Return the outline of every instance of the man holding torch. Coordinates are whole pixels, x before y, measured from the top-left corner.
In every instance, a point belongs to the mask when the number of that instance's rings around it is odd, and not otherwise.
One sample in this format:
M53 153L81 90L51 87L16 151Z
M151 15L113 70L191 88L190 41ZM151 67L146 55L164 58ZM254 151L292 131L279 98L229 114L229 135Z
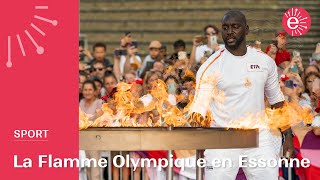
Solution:
M211 127L229 127L230 123L246 117L250 114L259 117L264 113L265 108L264 95L267 98L272 108L281 108L284 104L284 97L279 87L277 69L275 61L262 52L246 45L246 36L249 32L249 26L247 25L246 18L240 11L229 11L224 16L222 20L222 29L221 31L225 46L209 57L207 61L201 66L197 73L197 81L195 98L190 109L189 118L200 117L200 121L204 120L208 111L210 111L215 121L211 123ZM259 147L255 148L237 149L224 149L206 150L204 154L207 161L207 166L205 172L205 179L220 179L227 180L235 179L239 169L239 156L245 156L249 159L278 159L281 145L281 138L272 134L268 128L264 128L264 130L260 129L259 136ZM274 180L278 179L278 167L252 167L242 167L248 180L263 180ZM281 130L284 137L283 152L284 156L289 153L291 158L293 152L292 132L291 128ZM210 166L210 160L219 158L230 158L233 163L233 167L216 167Z

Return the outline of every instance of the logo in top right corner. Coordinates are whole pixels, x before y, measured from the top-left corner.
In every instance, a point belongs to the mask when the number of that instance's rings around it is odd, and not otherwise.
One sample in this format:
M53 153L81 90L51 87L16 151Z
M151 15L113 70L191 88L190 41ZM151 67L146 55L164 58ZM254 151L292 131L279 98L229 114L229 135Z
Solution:
M309 14L305 9L298 7L294 7L289 9L284 13L284 14L282 18L282 25L285 30L289 35L294 36L301 36L308 32L309 28L310 30L311 22L311 18Z

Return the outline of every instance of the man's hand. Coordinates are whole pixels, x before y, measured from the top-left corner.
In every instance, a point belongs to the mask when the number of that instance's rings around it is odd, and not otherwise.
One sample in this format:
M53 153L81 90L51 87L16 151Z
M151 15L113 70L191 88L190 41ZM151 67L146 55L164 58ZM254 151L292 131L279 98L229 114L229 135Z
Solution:
M284 136L283 151L283 156L287 158L293 158L294 156L294 151L293 140L291 128L287 129L287 130L283 132Z

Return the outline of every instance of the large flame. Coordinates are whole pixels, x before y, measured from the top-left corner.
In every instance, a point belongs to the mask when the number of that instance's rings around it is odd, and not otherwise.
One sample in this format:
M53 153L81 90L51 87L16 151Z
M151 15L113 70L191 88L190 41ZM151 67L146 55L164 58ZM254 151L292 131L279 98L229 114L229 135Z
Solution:
M85 129L89 127L158 127L175 126L211 127L209 126L214 120L210 111L207 111L206 117L202 117L200 114L194 113L187 117L191 106L197 106L202 107L209 104L211 98L219 104L223 105L225 99L224 92L215 87L211 93L211 97L205 97L200 95L199 97L191 95L188 97L189 103L182 109L179 108L170 104L168 97L167 86L161 79L152 84L152 88L149 90L149 94L139 98L134 96L130 90L133 84L127 84L122 82L118 84L117 91L114 95L113 101L103 104L101 110L96 113L94 122L92 120L93 116L86 114L79 109L79 129ZM294 103L288 103L286 102L282 108L275 109L267 108L264 111L257 114L249 114L231 122L227 127L240 128L244 128L248 129L253 128L260 128L279 129L284 130L300 123L310 124L314 116L308 108L304 108ZM217 79L207 77L202 79L202 84L210 84L216 87ZM195 77L190 70L186 70L185 76ZM193 104L193 98L203 98L197 101L201 104ZM184 98L183 95L179 95L175 98L179 101Z
M100 113L94 121L89 120L93 115L88 115L81 111L81 108L79 111L79 130L85 129L89 127L146 127L173 126L175 127L180 126L184 126L187 122L185 115L185 111L181 111L175 106L171 105L168 99L167 86L162 80L158 80L152 84L151 90L149 91L149 95L146 95L141 98L137 98L133 96L132 92L130 92L132 85L128 84L122 82L118 84L117 91L114 95L113 101L103 104L102 108Z
M264 112L259 113L255 114L249 114L245 116L238 119L234 120L227 125L228 127L245 129L254 128L276 130L281 129L279 130L283 131L293 126L301 124L311 124L313 119L314 115L309 108L305 108L296 103L285 102L282 108L274 109L267 107Z
M88 127L93 123L89 121L89 119L90 117L82 111L81 110L79 107L79 128L80 130L88 128Z
M299 104L295 103L290 103L286 102L282 108L274 109L268 108L266 109L266 113L268 117L268 127L272 129L280 128L282 131L289 128L290 126L294 126L299 124L302 123L307 124L311 124L312 121L315 114L313 114L309 108L301 107Z

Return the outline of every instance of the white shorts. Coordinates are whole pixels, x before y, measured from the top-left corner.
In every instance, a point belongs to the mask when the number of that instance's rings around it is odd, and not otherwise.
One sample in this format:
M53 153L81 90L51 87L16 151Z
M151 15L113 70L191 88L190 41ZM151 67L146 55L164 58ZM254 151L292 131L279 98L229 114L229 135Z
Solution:
M205 180L235 180L240 166L239 163L239 156L246 156L247 160L251 159L260 159L269 160L271 159L278 160L280 152L281 146L281 136L271 134L270 131L259 131L259 148L226 149L219 149L207 150L203 153L207 162L205 170ZM275 167L242 167L247 179L248 180L278 180L279 172L279 167L277 166ZM225 162L225 167L222 166L223 163L217 163L219 159L221 162ZM248 166L245 162L242 166ZM230 161L225 161L227 158ZM213 161L213 160L215 160L215 165Z

